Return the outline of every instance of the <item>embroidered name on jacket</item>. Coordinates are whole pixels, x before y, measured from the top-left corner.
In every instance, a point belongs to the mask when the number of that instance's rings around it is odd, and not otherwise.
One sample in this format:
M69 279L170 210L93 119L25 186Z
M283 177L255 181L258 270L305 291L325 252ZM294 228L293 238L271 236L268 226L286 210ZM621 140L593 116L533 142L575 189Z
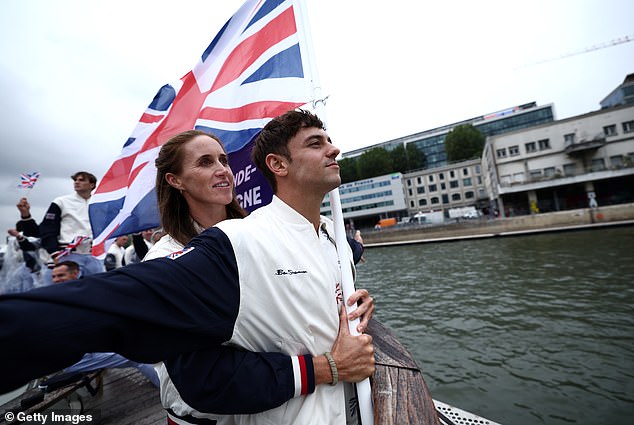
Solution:
M275 275L281 276L279 275L287 275L304 274L308 272L304 270L299 270L297 271L288 269L288 270L277 269Z

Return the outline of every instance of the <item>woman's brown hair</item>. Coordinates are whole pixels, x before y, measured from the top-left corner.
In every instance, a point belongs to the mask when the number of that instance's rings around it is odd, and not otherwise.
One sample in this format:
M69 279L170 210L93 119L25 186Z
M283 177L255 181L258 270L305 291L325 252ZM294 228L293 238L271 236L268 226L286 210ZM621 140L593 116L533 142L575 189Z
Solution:
M188 142L194 138L202 135L210 137L218 142L223 150L226 150L219 138L212 134L197 130L189 130L178 134L169 139L161 148L155 163L157 169L156 184L157 201L163 229L177 241L185 245L198 234L194 226L190 213L189 206L180 191L169 184L165 177L167 173L180 174L182 170L182 162L184 157L182 147ZM234 196L231 202L225 206L227 218L242 218L247 215Z

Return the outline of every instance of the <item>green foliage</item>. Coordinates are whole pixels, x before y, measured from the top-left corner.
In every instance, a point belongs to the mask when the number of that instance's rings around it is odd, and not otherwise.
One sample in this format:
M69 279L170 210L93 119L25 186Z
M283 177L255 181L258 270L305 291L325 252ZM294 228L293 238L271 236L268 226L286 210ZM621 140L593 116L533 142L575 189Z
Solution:
M392 159L388 152L383 148L372 148L359 156L357 163L358 179L364 179L392 173L393 167Z
M476 128L470 124L463 124L455 127L449 132L445 138L444 144L448 162L467 160L481 156L485 143L485 136Z
M410 171L425 168L427 164L426 156L414 143L409 143L406 147L408 162L409 166L408 171Z
M356 158L344 158L337 161L340 168L340 175L343 183L347 183L359 180L358 176L357 167L357 163Z
M393 167L392 171L404 173L414 170L424 168L426 162L426 158L423 152L418 149L412 142L405 147L401 145L393 149L390 153L392 159Z
M398 172L405 173L409 168L407 153L404 146L400 145L392 150L390 153L393 165L393 170Z
M426 164L426 158L423 152L418 149L414 144L408 144L406 148L399 146L389 152L382 148L374 148L355 158L345 158L338 160L342 184L364 179L397 172L405 173L410 171L424 168Z

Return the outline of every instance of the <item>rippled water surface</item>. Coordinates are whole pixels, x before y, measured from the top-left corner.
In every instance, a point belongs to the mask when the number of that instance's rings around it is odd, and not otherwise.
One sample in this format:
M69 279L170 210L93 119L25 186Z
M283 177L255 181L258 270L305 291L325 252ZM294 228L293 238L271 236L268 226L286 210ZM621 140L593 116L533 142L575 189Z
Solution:
M377 318L391 329L408 348L420 366L433 397L505 425L524 424L634 424L634 226L606 229L519 237L366 249L366 263L358 268L357 287L369 288L377 301Z

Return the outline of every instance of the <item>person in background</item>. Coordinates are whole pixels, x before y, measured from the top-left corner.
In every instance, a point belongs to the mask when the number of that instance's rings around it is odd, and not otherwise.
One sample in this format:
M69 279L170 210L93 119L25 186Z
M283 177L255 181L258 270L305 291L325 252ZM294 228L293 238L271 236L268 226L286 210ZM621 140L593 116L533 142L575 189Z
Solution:
M0 296L0 320L7 324L0 329L0 342L11 341L16 348L6 354L10 368L0 363L1 386L15 385L37 372L43 372L76 356L82 350L102 351L105 346L137 361L152 362L162 359L183 400L199 411L232 413L239 409L250 413L233 418L240 422L309 423L317 418L323 423L342 424L347 420L343 382L358 382L374 373L374 351L370 335L349 335L346 312L341 306L340 269L333 240L333 223L318 213L324 195L341 183L336 158L340 150L332 145L319 118L305 111L292 111L269 122L257 138L254 151L255 164L266 174L276 193L271 203L241 220L223 220L192 239L179 253L65 284L57 292L44 287L26 294ZM259 374L240 379L235 375L236 365L247 365L251 358L239 357L240 362L209 365L209 350L224 350L234 346L253 351L269 352L267 366L259 369ZM200 155L194 165L202 173L217 162L208 155ZM375 309L368 292L356 295L367 298L350 318ZM205 390L209 381L224 384L224 393L212 399ZM258 395L270 391L268 402L252 397L229 397L237 389ZM198 190L226 190L228 183L210 179ZM41 348L40 339L54 330L55 338L65 343ZM47 318L36 323L22 319L33 313ZM279 406L256 414L265 404ZM182 179L175 189L186 191ZM365 331L365 316L358 328ZM141 308L129 300L140 300ZM36 350L38 362L32 361Z
M108 271L118 268L122 267L126 264L124 258L126 249L126 245L128 242L128 235L118 236L108 249L106 256L104 260L105 269Z
M8 235L3 270L0 270L0 293L7 293L25 291L45 284L42 270L51 259L47 252L42 248L37 224L31 219L29 211L30 207L27 198L22 197L16 206L20 213L20 220L16 223L16 227L7 230Z
M148 229L132 235L132 244L126 248L125 254L124 256L125 264L131 264L139 262L143 259L149 250L154 244L152 240L152 236L154 233L154 229Z
M103 261L91 256L91 244L92 232L89 218L88 207L92 192L96 186L97 178L92 174L81 170L71 176L74 183L74 193L55 198L50 205L43 220L39 225L39 229L42 245L53 258L62 255L64 259L77 262L80 266L82 276L105 271ZM27 204L21 212L22 217L30 216L30 208ZM25 226L33 226L34 220L30 218L31 223L25 223ZM63 251L71 244L71 253ZM46 278L50 280L50 275Z
M62 283L68 281L75 280L79 278L80 269L78 264L73 261L62 261L53 267L51 275L53 283Z

